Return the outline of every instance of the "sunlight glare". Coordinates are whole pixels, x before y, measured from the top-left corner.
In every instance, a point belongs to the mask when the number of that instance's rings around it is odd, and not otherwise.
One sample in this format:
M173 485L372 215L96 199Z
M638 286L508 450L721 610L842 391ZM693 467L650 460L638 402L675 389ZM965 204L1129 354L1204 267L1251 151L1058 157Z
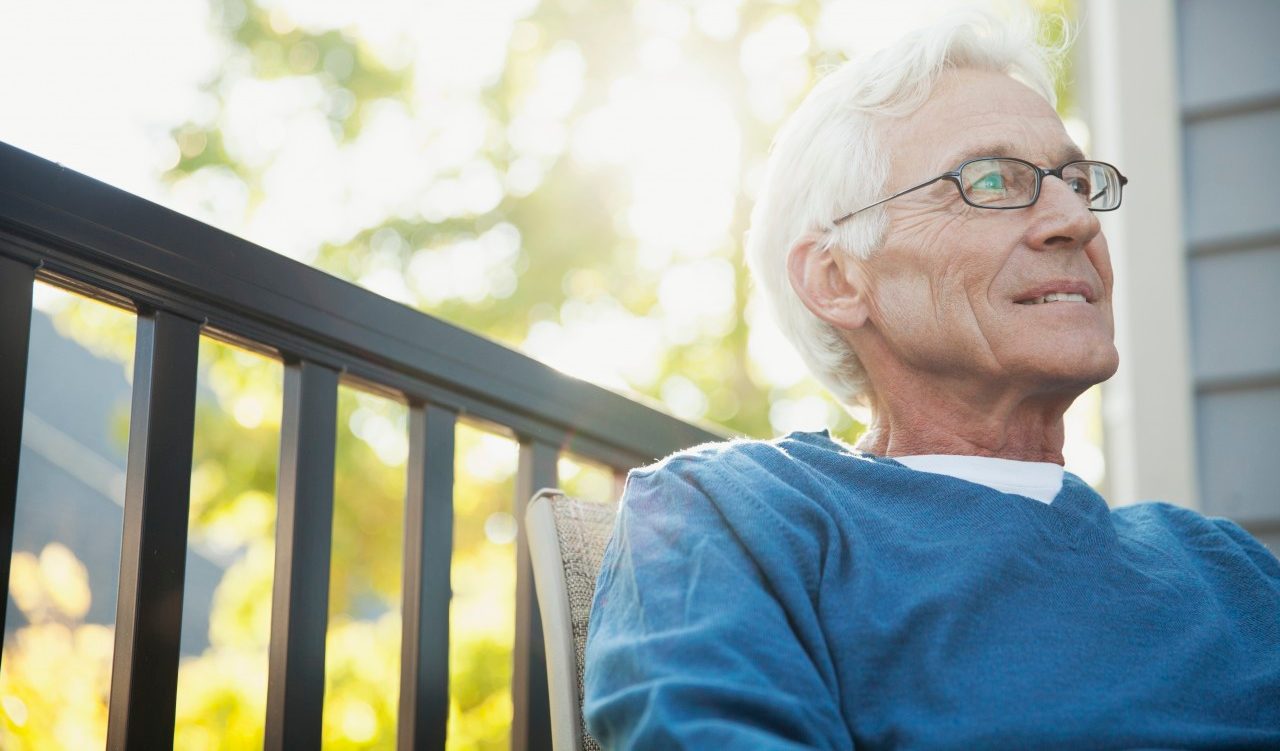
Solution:
M569 375L623 391L631 390L632 385L643 388L653 383L662 370L661 354L664 348L660 325L655 319L633 315L612 298L603 297L594 301L569 300L561 309L561 324L546 320L533 323L521 347L524 352Z
M639 240L639 263L647 270L661 269L671 257L699 257L727 244L727 230L732 218L739 167L740 130L722 91L712 83L682 70L677 74L648 73L619 79L612 84L607 105L581 117L573 134L572 150L575 160L589 167L604 164L622 166L630 179L632 198L624 227Z
M357 697L350 697L345 700L341 709L341 725L343 736L348 740L354 743L366 743L374 738L378 730L378 719L369 703Z
M810 376L807 367L791 343L778 327L764 300L758 295L752 295L743 314L749 331L748 342L749 370L761 385L772 385L783 388L789 387Z
M291 142L300 128L306 127L306 119L319 119L319 110L324 101L324 91L320 80L314 76L292 76L269 80L248 79L240 82L227 93L222 127L225 148L230 156L248 166L256 168L266 166L284 145L287 137Z
M0 140L150 198L166 195L155 169L157 156L172 153L158 145L156 134L204 109L198 83L210 77L223 52L207 24L208 4L202 0L174 0L162 3L138 0L104 3L93 0L64 0L54 3L0 3L0 66L10 74L0 76L0 100L7 104L0 122Z
M26 705L19 697L11 695L6 695L0 699L0 704L12 723L19 728L25 726L28 718L28 711Z
M484 530L486 538L495 545L507 545L515 540L518 530L517 523L513 515L504 511L498 511L489 515L484 522Z
M691 24L690 12L683 4L669 0L636 0L632 14L638 28L647 34L677 39L682 38L688 34Z
M827 400L814 394L796 399L781 398L774 400L769 411L770 422L776 434L781 435L796 431L816 431L827 427L835 421L831 406Z
M415 84L420 91L473 92L498 80L506 60L506 48L516 22L529 14L537 4L537 0L487 0L483 2L435 2L422 4L415 18L405 19L403 12L384 13L387 17L407 21L407 33L417 53L414 71Z
M74 299L72 294L61 288L37 280L33 287L32 305L34 309L51 316L60 312L72 305Z
M538 66L536 85L526 96L521 106L526 113L539 117L563 118L569 114L581 95L586 71L586 61L578 45L570 41L560 41L547 53Z
M516 287L516 265L521 253L521 238L516 226L501 222L478 237L459 240L442 248L423 248L414 252L408 265L408 276L419 297L426 305L437 305L450 300L459 299L469 302L478 302L490 297L501 299L513 293Z
M1105 456L1101 447L1102 434L1101 421L1101 388L1095 385L1075 400L1063 418L1065 436L1063 455L1066 468L1097 489L1105 479L1106 471Z
M823 3L816 29L816 39L821 47L848 55L874 52L887 46L909 31L936 20L948 12L961 7L985 7L993 11L1011 4L1006 0L914 0L910 2L869 2L865 0L831 0Z
M404 465L408 456L408 438L404 412L399 408L388 409L392 403L374 401L375 398L361 395L364 406L358 407L352 414L349 421L351 432L371 447L381 461L388 466L396 467Z
M233 410L233 416L237 423L246 428L253 429L261 425L266 415L266 402L256 394L246 393L236 398Z
M809 33L796 17L789 14L778 14L743 39L740 50L740 67L750 81L748 92L749 103L754 114L764 122L775 123L788 113L810 82L810 66L805 56L810 46Z
M463 467L467 475L486 482L500 482L507 479L517 470L518 452L511 440L501 436L485 432L478 432L474 445L463 454Z
M700 419L705 415L709 406L709 401L705 393L692 381L680 375L673 375L664 380L661 390L661 398L671 409L674 415L682 419Z
M250 489L237 494L232 501L219 509L206 523L202 531L194 537L215 560L228 564L235 560L238 552L252 544L255 539L273 533L276 516L275 498L259 490Z
M659 284L658 297L664 318L664 332L668 340L677 343L690 343L699 338L719 338L731 332L737 324L736 315L736 270L730 262L723 258L707 258L675 264L663 273Z
M740 0L699 0L694 16L694 21L700 31L710 38L719 41L725 41L730 39L737 33L739 26L739 10Z
M177 180L171 187L171 206L177 210L199 218L218 227L234 227L239 225L248 213L250 204L250 192L243 180L228 167L221 165L201 167L194 172Z
M42 550L40 556L40 568L52 599L58 611L68 617L75 619L83 618L92 602L88 579L88 570L66 546L59 543L49 543Z

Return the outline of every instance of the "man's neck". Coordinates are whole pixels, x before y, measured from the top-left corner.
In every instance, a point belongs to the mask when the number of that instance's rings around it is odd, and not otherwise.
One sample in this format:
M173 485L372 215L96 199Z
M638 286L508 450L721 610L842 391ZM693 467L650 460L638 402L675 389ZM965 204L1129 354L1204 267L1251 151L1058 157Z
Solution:
M1064 440L1063 415L1076 394L1025 395L1009 392L993 394L956 385L952 388L904 388L896 384L892 392L875 396L872 407L872 423L858 444L859 449L881 456L904 456L934 454L982 456L1063 464L1062 448Z

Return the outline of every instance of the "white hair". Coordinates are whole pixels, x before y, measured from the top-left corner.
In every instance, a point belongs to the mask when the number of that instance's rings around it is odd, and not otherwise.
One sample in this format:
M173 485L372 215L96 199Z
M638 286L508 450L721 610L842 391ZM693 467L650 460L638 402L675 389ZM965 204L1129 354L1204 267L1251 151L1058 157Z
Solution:
M865 259L881 246L888 220L883 207L868 210L836 226L834 219L883 197L889 170L889 156L881 147L879 130L888 120L907 116L926 102L943 70L955 68L995 71L1020 80L1055 106L1054 71L1067 42L1053 50L1037 43L1037 21L1027 13L1007 22L984 12L970 10L950 15L937 24L915 31L876 53L848 61L818 82L774 139L762 190L752 213L745 251L753 276L772 306L776 321L819 382L848 407L870 391L863 366L838 330L811 313L791 286L786 259L792 246L809 234L823 251L840 252Z

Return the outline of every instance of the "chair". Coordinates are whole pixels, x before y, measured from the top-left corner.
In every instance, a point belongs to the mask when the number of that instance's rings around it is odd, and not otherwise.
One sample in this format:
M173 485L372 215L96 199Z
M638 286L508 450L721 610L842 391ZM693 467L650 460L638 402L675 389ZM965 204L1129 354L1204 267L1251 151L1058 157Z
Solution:
M604 551L613 529L616 513L614 507L576 500L555 489L542 489L535 494L526 511L526 528L536 591L541 613L547 664L553 748L557 751L600 751L599 743L586 732L582 714L584 655L591 605Z

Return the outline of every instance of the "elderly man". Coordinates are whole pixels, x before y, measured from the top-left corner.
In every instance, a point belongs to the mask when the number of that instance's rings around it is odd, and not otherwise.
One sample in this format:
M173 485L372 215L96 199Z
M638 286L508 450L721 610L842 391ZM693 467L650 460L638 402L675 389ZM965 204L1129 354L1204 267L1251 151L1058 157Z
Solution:
M816 376L842 401L868 403L873 421L855 449L822 432L698 447L631 474L598 584L586 656L585 713L589 729L605 748L677 749L926 748L1280 748L1280 562L1236 524L1160 502L1113 509L1085 483L1062 469L1063 413L1079 393L1114 373L1111 263L1096 212L1118 209L1126 180L1113 165L1085 159L1055 113L1047 56L1024 31L982 17L950 20L839 70L821 82L778 136L747 249L780 322Z

